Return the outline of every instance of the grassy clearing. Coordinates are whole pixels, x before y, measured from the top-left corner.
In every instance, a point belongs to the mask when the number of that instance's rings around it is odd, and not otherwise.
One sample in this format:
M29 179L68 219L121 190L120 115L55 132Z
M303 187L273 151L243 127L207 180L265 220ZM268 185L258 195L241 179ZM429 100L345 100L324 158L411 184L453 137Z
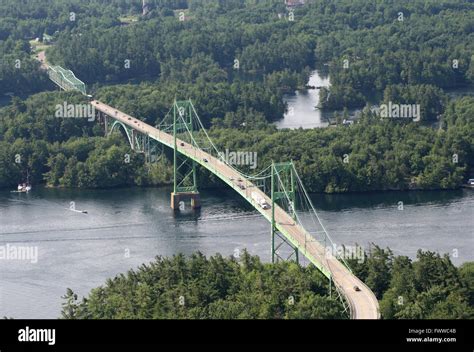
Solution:
M125 15L118 18L121 23L124 24L130 24L138 21L139 19L139 15Z

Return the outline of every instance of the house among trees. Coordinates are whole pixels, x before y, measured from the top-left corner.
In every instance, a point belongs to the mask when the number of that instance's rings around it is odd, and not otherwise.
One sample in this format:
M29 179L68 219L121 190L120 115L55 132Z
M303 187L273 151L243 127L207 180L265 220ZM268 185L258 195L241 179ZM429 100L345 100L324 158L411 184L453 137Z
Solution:
M285 5L290 8L298 7L299 6L303 6L305 4L305 0L285 0Z

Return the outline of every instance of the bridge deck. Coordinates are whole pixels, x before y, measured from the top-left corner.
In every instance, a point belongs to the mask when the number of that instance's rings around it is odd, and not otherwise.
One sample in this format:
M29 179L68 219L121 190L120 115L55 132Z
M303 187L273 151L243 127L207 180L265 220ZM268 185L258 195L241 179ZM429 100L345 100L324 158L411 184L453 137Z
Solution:
M302 227L294 222L292 217L279 206L275 204L275 219L277 229L303 254L327 276L330 276L350 304L352 319L379 319L379 309L378 302L372 291L360 280L354 275L336 258L327 253L322 245L318 242ZM251 192L257 192L271 204L271 199L252 183L244 178L232 168L213 156L183 141L177 140L177 151L195 161L216 175L235 190L258 210L267 220L271 221L271 209L262 209L251 197ZM174 139L172 135L164 132L101 102L94 100L90 102L96 109L165 145L174 149ZM239 183L245 184L245 189L239 188ZM353 286L358 286L361 291L355 291ZM237 181L242 178L242 182Z

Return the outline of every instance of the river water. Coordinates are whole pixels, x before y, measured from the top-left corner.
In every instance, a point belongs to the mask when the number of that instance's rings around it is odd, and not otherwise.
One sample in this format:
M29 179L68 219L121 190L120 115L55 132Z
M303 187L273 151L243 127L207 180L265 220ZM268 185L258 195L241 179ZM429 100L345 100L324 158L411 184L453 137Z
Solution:
M175 215L169 207L169 189L141 188L106 190L59 190L38 188L29 194L17 194L0 190L0 247L12 246L38 248L38 261L0 259L0 316L19 318L55 318L60 315L61 297L69 286L80 295L86 295L91 288L101 285L108 278L152 260L156 255L169 256L181 252L187 254L200 251L209 256L218 252L226 256L232 255L245 248L265 261L270 261L270 245L269 224L243 200L230 190L202 191L202 209L199 213L188 210ZM452 254L455 264L474 260L473 226L474 192L468 189L458 191L436 192L404 192L336 195L313 195L315 205L323 222L336 244L359 245L367 248L370 243L392 248L395 254L414 257L419 248ZM69 210L71 201L75 202L75 210L87 210L87 214ZM399 202L403 202L403 210L399 210Z
M327 110L329 109L322 110L317 107L319 103L319 89L298 90L291 94L284 95L283 100L287 105L288 109L283 119L275 122L276 127L280 129L287 128L293 129L297 128L301 128L305 129L327 127L330 120L334 123L334 112L341 116L344 111ZM315 87L330 87L330 80L328 75L319 70L314 70L310 76L307 85ZM450 89L445 91L449 98L455 100L467 96L474 96L474 86L461 87L463 88ZM362 110L361 108L353 108L348 110L349 119L357 119ZM378 105L373 100L372 104L375 108Z
M325 111L315 108L319 103L319 89L309 89L307 90L301 90L297 91L293 94L287 94L284 96L284 100L287 104L288 110L285 114L283 119L274 124L279 128L301 128L328 127L328 119L333 117L333 112ZM307 85L315 87L330 87L329 76L325 75L317 70L314 70L309 78Z
M338 111L325 109L323 110L316 107L319 105L319 88L330 86L330 80L328 75L319 70L314 70L311 74L307 83L307 86L318 87L314 89L298 90L291 94L285 94L283 98L288 108L283 119L275 122L276 127L280 129L287 128L293 129L297 128L301 128L305 129L327 127L330 121L334 121L334 113L342 115L344 111ZM351 120L357 117L363 109L348 109L348 115Z

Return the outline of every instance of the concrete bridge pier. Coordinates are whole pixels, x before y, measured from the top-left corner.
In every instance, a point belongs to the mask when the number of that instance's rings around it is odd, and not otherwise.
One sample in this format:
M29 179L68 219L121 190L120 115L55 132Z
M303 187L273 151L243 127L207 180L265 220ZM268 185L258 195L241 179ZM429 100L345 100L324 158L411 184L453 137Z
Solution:
M181 192L177 193L173 192L171 194L171 208L174 210L183 210L184 202L188 201L186 200L191 200L191 207L192 209L196 209L201 208L200 196L199 192Z

